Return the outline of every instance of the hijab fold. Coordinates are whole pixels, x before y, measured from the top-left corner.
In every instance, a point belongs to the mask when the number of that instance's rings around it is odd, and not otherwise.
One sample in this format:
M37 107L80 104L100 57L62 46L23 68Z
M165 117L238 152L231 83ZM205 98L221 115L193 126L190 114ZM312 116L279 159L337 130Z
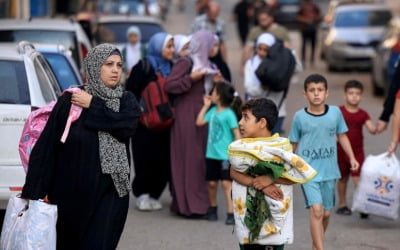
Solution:
M97 46L90 50L84 61L84 64L88 80L88 84L86 89L88 93L105 101L107 107L116 112L119 112L120 106L120 99L124 92L124 90L120 83L114 88L106 87L101 80L100 74L102 65L111 54L117 54L122 55L115 45L105 43ZM122 197L128 194L130 190L129 173L129 164L127 156L125 144L120 142L107 132L103 131L98 131L99 141L99 147L100 163L103 174L110 174L119 196Z
M212 75L218 71L214 65L210 62L209 58L209 54L212 50L216 41L213 34L210 32L205 30L201 30L194 33L191 40L189 47L189 55L193 61L193 65L192 72L201 69L207 71L207 73L205 76L204 89L205 87L205 94L209 95L213 85L212 80Z

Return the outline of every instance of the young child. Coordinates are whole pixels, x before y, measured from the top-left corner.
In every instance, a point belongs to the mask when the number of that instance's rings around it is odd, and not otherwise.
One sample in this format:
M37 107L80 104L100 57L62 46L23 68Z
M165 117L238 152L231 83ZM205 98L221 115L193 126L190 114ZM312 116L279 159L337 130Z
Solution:
M215 221L218 219L217 212L217 191L218 181L221 181L226 200L227 208L227 217L224 224L233 225L234 221L231 194L231 180L229 170L228 152L228 147L231 142L240 138L238 126L238 119L234 109L238 109L241 105L241 101L239 97L235 95L235 89L228 83L221 82L214 85L211 96L204 96L204 104L197 117L196 126L202 126L209 123L208 130L208 136L206 152L206 179L208 182L208 189L210 205L207 214L208 220ZM216 105L211 107L212 103Z
M289 138L295 151L318 172L318 175L311 181L302 185L303 192L305 196L306 207L310 209L310 230L312 238L313 249L324 249L324 233L326 230L329 222L330 210L334 207L335 195L335 180L340 178L340 174L337 162L337 149L336 142L338 141L345 151L349 158L351 168L354 172L358 169L359 165L354 155L348 138L346 134L348 129L341 113L338 107L325 104L328 94L328 87L327 80L322 75L316 74L312 74L307 77L304 82L304 96L309 103L308 107L297 111L293 119Z
M281 137L277 134L272 135L271 131L277 121L278 115L277 107L271 100L264 98L256 98L248 101L242 108L242 118L239 123L241 135L245 138L233 142L229 147L229 157L231 164L231 176L233 180L232 189L232 197L234 205L235 229L240 245L240 249L283 249L284 245L292 243L293 239L293 227L292 184L296 182L303 183L314 177L316 173L306 162L291 152L292 147L288 139Z
M347 207L346 198L347 182L351 174L354 185L358 185L361 168L365 158L363 146L363 126L365 125L368 131L372 134L376 134L376 128L367 112L359 107L363 92L363 87L362 83L356 80L350 80L345 83L344 89L345 105L339 107L341 111L348 128L347 135L350 141L355 157L360 165L357 171L350 171L350 162L342 147L338 144L338 160L341 176L337 185L339 200L338 208L336 212L338 214L347 215L351 215L351 210ZM361 218L367 218L368 214L361 213Z

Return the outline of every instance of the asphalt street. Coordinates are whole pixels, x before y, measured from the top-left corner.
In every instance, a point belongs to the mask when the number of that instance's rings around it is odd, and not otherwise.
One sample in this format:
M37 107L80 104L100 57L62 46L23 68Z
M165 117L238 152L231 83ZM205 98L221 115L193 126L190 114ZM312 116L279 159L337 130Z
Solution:
M225 215L225 207L221 189L218 196L219 208L219 219L216 223L202 220L188 220L170 214L168 207L171 201L170 192L166 189L161 198L164 209L152 212L140 212L134 208L134 200L132 196L127 222L118 249L123 250L147 250L151 249L174 250L198 250L202 249L219 250L239 249L232 227L224 225ZM367 250L391 250L400 249L400 220L394 221L371 215L368 220L362 220L357 212L350 216L343 216L335 214L333 210L326 236L326 249ZM339 105L343 103L343 83L350 79L360 80L366 88L361 106L369 112L373 121L377 120L382 109L383 97L373 97L371 89L370 73L352 71L328 73L324 62L318 61L313 67L307 65L304 71L294 75L287 101L287 109L288 113L283 127L285 131L289 131L292 115L299 109L308 105L302 95L304 78L311 73L319 73L327 76L330 93L328 104ZM304 200L299 185L294 186L294 244L285 246L285 250L311 249L311 240L308 219L308 210L304 208ZM235 1L231 0L220 0L222 7L221 17L227 22L228 44L228 61L234 78L233 83L240 93L243 93L242 79L239 73L239 66L241 51L234 24L230 19L230 12ZM187 33L190 24L194 16L193 1L187 1L186 12L178 12L175 6L171 6L171 11L164 26L169 33ZM390 140L390 130L378 135L371 135L364 131L365 139L365 154L378 154L385 151ZM300 38L299 33L293 30L290 34L293 46L298 52ZM395 12L399 13L400 5L398 0L392 0L387 3L392 6ZM351 206L353 193L352 183L349 183L348 202Z

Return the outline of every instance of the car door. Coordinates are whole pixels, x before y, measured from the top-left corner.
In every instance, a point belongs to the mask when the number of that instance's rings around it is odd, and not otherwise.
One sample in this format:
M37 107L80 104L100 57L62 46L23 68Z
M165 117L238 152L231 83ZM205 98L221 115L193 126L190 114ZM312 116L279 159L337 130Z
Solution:
M22 167L18 151L18 146L21 133L26 119L31 111L28 81L24 61L0 60L0 148L0 200L8 198L11 191L17 191L21 188L25 178L25 174Z

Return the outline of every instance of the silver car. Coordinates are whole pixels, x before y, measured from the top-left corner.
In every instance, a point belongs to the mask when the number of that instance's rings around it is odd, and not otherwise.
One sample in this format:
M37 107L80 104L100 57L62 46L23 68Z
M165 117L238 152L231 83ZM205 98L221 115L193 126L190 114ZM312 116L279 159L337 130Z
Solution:
M394 17L389 24L386 30L382 40L377 48L377 52L372 61L371 82L372 82L373 90L374 95L387 95L390 84L390 79L394 72L395 67L395 63L400 56L400 17Z
M321 57L325 59L327 64L328 70L351 68L370 68L372 64L372 59L375 54L375 50L383 35L385 27L392 16L391 11L386 5L371 3L349 3L338 5L335 9L331 24L326 23L322 25L321 53Z
M94 39L98 44L106 42L116 44L120 50L127 42L126 32L130 26L135 25L140 29L141 33L141 44L147 44L151 36L155 33L165 31L161 24L156 18L148 16L141 16L133 15L129 16L121 15L109 15L105 16L99 16L94 27Z
M0 201L8 199L11 194L20 192L25 180L25 174L21 162L18 150L19 141L24 124L26 119L32 110L38 107L41 107L56 99L62 93L53 73L45 59L39 52L34 49L33 45L27 42L0 44L0 146Z

